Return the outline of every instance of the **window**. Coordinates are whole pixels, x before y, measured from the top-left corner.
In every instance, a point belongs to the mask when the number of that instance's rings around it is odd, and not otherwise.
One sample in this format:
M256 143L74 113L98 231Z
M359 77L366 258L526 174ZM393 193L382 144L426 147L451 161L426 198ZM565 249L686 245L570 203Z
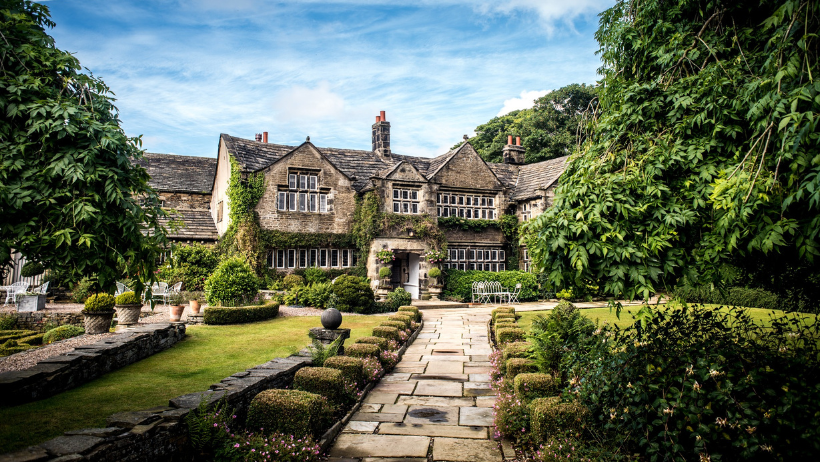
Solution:
M308 189L308 184L307 175L299 175L299 189L304 190Z
M223 201L219 201L217 207L217 222L221 222L223 218Z
M464 261L465 259L465 250L463 249L459 249L458 252L458 260L460 261Z
M468 265L468 269L470 270L474 270L476 269L476 265L473 263L469 263Z
M322 213L327 212L328 208L327 207L327 195L325 194L320 194L319 197L320 201L319 202L319 212Z
M331 252L331 262L330 266L333 267L338 267L339 265L339 250L337 249L332 249Z
M289 177L289 188L292 189L297 189L297 175L295 174L290 174Z
M296 253L294 249L289 249L288 252L288 268L294 268L296 264Z
M492 250L491 253L491 260L493 261L497 261L498 259L498 251L496 250Z
M322 267L328 267L327 262L328 264L327 257L327 250L325 249L320 249L319 252L319 266Z
M440 193L437 196L437 204L446 205L459 205L468 206L463 208L441 207L437 209L438 217L459 217L469 219L485 219L494 220L496 216L494 205L494 197L488 196L471 196Z
M267 254L267 267L270 268L275 268L275 252L270 250Z
M295 192L290 192L289 195L289 210L292 211L296 211L297 209L297 203L296 199L297 197L297 193Z
M342 267L348 267L350 266L349 261L349 251L347 250L342 250Z
M483 257L484 253L482 250L478 250L476 253L476 260L481 261L485 260L484 259Z
M278 195L278 210L282 211L286 211L287 209L287 193L285 192L279 192Z
M308 263L310 267L315 267L317 264L317 250L315 249L311 249L309 255L309 261Z
M394 188L392 196L393 198L393 205L392 207L393 213L404 214L418 214L420 209L419 202L419 190L399 189Z
M309 178L309 189L312 190L317 190L318 188L318 177L312 174Z
M505 256L505 252L504 250L500 250L499 253L499 261L504 261L506 260Z
M476 252L474 249L470 249L468 252L468 260L470 260L472 261L476 259Z
M318 212L327 212L327 194L308 193L307 191L318 191L318 176L314 175L298 173L292 173L288 175L288 187L291 191L280 191L278 195L277 208L281 211Z
M352 250L350 250L351 260L351 266L356 266L358 262L358 251Z
M305 193L299 193L299 212L303 212L307 211L307 194Z
M286 267L285 262L285 250L277 250L277 263L276 267L279 268L284 268Z
M314 193L309 195L309 211L312 212L316 212L318 207L317 200L317 194Z

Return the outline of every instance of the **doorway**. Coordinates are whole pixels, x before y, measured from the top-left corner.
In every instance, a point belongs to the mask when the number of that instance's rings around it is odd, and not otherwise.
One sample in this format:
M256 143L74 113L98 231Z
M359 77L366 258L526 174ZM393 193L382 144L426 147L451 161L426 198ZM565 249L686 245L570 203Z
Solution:
M419 299L419 270L420 256L418 253L406 252L397 252L396 257L393 263L392 271L391 284L395 287L401 287L410 293L412 299Z

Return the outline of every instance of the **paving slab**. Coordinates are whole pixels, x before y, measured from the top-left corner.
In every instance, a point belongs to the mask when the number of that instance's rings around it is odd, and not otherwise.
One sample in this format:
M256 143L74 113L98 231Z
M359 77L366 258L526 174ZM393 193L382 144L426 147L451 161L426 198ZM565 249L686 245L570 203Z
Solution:
M349 457L353 458L372 457L409 457L426 458L430 438L421 436L385 435L341 434L336 441L329 453L329 457Z
M344 433L374 433L380 422L358 421L353 421L351 420L345 427L342 431Z
M437 425L459 425L459 407L441 406L410 405L403 421L406 424Z
M462 396L462 384L459 382L436 380L427 380L425 381L419 381L413 393L414 395L423 396L451 396L458 397Z
M384 423L379 428L379 434L414 435L438 437L466 438L471 439L488 439L488 428L479 426L439 425L392 423Z
M476 407L494 407L496 399L495 396L480 396L475 398Z
M378 393L387 393L408 394L412 394L412 393L416 386L416 381L406 381L402 382L380 382L371 392Z
M441 406L462 407L471 406L474 402L474 398L456 397L444 397L422 396L400 396L396 404L431 406Z
M486 407L460 407L459 421L459 425L472 426L493 426L493 409Z
M429 364L428 364L426 369L419 372L424 372L428 374L459 374L463 373L464 367L464 363L458 362L439 362L435 361Z
M351 421L386 422L402 422L404 418L404 414L373 413L369 413L357 412L351 417Z
M501 461L502 456L501 452L498 448L498 444L492 441L485 441L469 439L436 438L433 447L433 460L437 461L458 462L497 462Z
M372 392L367 395L363 403L380 404L394 404L398 397L398 393L376 393Z
M400 404L390 404L388 405L384 405L381 411L382 413L399 414L406 414L408 407L408 405Z

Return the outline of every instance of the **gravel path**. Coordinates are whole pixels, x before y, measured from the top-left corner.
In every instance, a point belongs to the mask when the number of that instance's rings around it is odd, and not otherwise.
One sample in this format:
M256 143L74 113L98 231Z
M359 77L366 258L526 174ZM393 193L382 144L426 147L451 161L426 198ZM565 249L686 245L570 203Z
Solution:
M94 343L101 340L111 337L118 334L112 333L92 335L83 335L60 341L47 345L18 353L5 357L0 357L0 372L14 371L26 369L35 366L39 361L71 351L77 347Z

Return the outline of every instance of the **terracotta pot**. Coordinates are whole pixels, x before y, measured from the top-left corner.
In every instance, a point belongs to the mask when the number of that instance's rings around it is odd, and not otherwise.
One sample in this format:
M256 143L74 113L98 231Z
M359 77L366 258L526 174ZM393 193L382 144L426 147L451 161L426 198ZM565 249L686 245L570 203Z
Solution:
M200 310L200 302L197 300L191 300L190 302L189 300L189 304L191 311L192 314L199 314Z
M130 325L134 324L138 322L142 306L142 304L130 304L128 305L115 305L115 309L117 313L117 317L118 325Z
M173 305L169 307L170 315L170 322L179 322L185 307L182 305Z
M114 314L114 310L103 312L83 312L84 316L84 325L86 334L97 334L108 333L110 329Z

